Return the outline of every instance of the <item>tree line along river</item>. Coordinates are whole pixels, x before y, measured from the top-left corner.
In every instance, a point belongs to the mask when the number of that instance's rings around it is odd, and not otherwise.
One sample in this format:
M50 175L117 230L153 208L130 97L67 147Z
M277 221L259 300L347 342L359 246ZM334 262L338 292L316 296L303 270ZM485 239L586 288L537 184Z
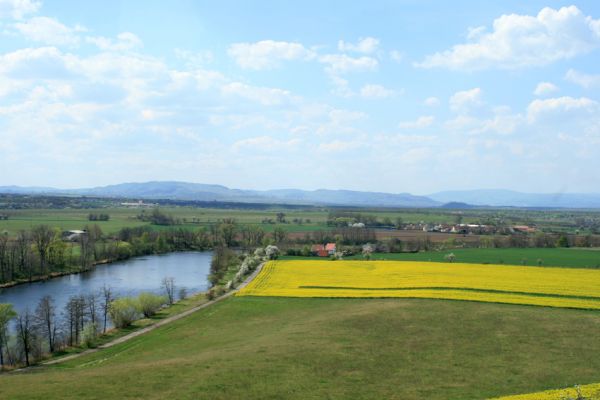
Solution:
M34 312L41 298L45 296L51 296L58 317L72 296L81 295L85 296L101 292L104 286L110 287L115 297L135 296L142 292L150 292L158 294L164 294L161 288L161 282L163 278L170 277L174 278L176 289L185 288L188 294L193 294L207 290L210 286L208 279L210 267L212 252L177 252L160 255L150 255L112 263L99 265L88 271L77 274L67 275L43 281L22 284L8 288L0 289L0 303L10 303L18 313L23 313L27 310Z

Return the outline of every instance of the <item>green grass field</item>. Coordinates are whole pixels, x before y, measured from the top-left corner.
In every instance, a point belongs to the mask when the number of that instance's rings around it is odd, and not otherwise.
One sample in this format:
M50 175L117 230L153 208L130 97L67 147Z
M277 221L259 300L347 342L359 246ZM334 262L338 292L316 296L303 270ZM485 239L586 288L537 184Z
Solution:
M444 257L451 252L456 256L455 262L470 263L481 263L538 266L537 259L543 260L541 266L550 266L584 268L600 268L600 250L596 249L566 248L484 248L474 248L470 249L453 249L442 251L433 251L414 253L376 253L372 255L373 259L416 261L448 262ZM360 259L363 255L356 255L347 259Z
M320 399L324 398L381 399L478 399L600 381L600 344L595 333L600 326L600 313L585 311L451 301L425 300L246 298L229 299L174 323L115 347L58 366L0 376L0 399L121 399L125 398L172 399Z
M155 229L163 229L172 227L151 225L136 218L142 210L131 208L105 208L88 210L74 209L10 210L8 220L0 220L0 232L7 231L9 235L13 235L20 230L30 230L34 225L46 224L61 230L81 229L87 224L98 224L105 233L114 234L124 227L151 226ZM228 209L211 209L188 207L160 207L164 212L187 222L174 226L178 228L195 229L207 226L225 218L234 218L238 223L258 225L268 232L272 231L276 227L281 227L288 231L298 232L319 230L327 228L325 224L327 213L318 211L285 210L286 217L290 222L295 218L309 219L311 223L295 224L261 224L263 218L270 218L274 220L277 210L260 211L254 210ZM88 213L105 213L110 215L110 221L88 221Z

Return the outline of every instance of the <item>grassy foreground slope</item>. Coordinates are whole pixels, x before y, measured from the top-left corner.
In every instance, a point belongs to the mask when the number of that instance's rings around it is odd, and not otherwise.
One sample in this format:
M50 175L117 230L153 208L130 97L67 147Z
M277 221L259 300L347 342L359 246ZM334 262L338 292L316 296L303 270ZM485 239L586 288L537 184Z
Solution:
M126 343L64 364L28 373L16 373L0 376L0 399L114 399L133 398L156 399L311 399L334 398L372 399L480 399L600 381L600 345L596 333L600 327L600 313L590 311L420 299L324 299L235 297Z

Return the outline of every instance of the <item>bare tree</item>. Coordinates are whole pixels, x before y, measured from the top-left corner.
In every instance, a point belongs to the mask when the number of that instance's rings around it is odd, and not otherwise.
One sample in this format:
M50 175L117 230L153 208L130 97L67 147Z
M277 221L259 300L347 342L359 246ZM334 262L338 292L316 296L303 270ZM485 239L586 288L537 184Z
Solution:
M97 310L98 306L97 295L98 294L92 293L85 297L85 306L87 310L87 314L89 318L89 320L92 324L96 324L97 322Z
M72 296L66 304L64 313L65 317L64 321L69 334L69 345L73 345L79 343L80 335L85 323L85 298L82 296Z
M37 251L40 259L40 272L42 275L46 274L48 255L48 251L53 238L54 238L54 232L50 226L46 225L38 225L32 229L31 234L33 241L36 246Z
M55 340L57 331L57 327L55 319L55 308L51 296L48 295L41 298L36 309L35 318L36 327L45 337L47 339L50 353L55 351Z
M16 317L16 313L13 309L12 304L0 304L0 370L3 369L5 363L4 360L4 349L8 347L7 345L8 341L8 325L11 320Z
M17 318L17 338L23 352L24 357L26 365L29 366L30 364L30 356L32 351L34 339L34 335L33 320L32 316L27 309L24 314L20 314Z
M162 281L162 286L166 293L168 300L170 306L174 303L175 283L175 281L173 277L164 277Z
M112 291L110 287L104 285L102 291L101 295L102 297L101 308L103 315L103 332L106 333L107 323L107 318L109 314L111 302L114 300Z

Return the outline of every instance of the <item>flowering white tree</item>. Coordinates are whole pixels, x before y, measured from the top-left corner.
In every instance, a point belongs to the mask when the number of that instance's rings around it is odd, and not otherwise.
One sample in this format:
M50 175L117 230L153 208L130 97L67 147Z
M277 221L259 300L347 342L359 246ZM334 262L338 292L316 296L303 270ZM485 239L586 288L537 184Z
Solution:
M279 251L278 247L273 245L270 245L265 248L265 253L268 259L272 260L277 258L279 255Z
M373 246L369 243L368 243L364 245L363 244L362 253L364 259L370 260L372 254L374 250Z

